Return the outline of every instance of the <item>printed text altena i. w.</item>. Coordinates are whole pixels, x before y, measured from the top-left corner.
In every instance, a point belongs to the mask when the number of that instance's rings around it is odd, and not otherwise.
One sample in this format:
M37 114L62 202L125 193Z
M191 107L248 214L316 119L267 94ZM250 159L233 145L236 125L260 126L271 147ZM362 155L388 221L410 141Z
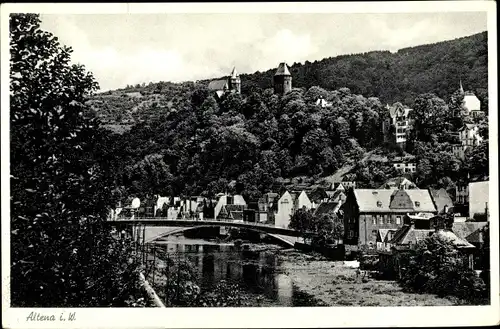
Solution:
M49 322L56 321L72 321L76 320L76 316L75 312L72 312L68 313L62 312L58 317L54 314L46 315L48 314L43 314L36 312L32 312L27 316L26 321L51 321Z

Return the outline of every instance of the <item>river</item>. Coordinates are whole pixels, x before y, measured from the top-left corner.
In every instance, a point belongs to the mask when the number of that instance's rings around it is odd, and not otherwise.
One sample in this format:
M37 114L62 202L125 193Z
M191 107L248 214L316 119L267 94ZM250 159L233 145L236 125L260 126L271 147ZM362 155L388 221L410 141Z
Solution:
M238 284L248 295L249 300L256 301L250 306L314 306L318 305L314 298L298 289L290 275L285 274L282 268L279 253L284 248L276 245L260 243L259 244L245 243L238 248L231 242L220 242L199 238L190 238L182 236L170 236L163 240L156 241L156 246L168 252L171 257L181 257L192 264L197 274L198 284L203 291L210 291L219 281L224 280Z

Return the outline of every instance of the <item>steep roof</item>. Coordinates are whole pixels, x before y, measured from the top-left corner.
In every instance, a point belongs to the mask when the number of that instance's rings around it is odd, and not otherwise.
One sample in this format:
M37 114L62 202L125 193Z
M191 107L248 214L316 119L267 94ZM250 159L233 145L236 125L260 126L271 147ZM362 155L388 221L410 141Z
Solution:
M275 76L282 75L287 76L291 76L291 74L286 63L285 62L281 62L283 63L280 63L276 71Z
M429 191L436 207L438 213L443 213L444 209L446 205L450 210L453 206L453 202L451 198L444 188L440 188L442 189L435 189L429 188Z
M471 243L479 243L483 242L482 238L481 229L485 227L489 223L485 222L454 222L452 226L452 231L459 237L466 240Z
M463 125L459 130L461 131L465 129L467 129L471 130L475 128L476 127L478 126L476 124L468 123L467 123Z
M474 246L465 240L459 237L451 231L445 230L440 230L436 231L432 229L416 229L410 225L403 225L395 234L393 238L390 242L396 245L406 245L415 244L421 241L434 234L437 234L449 240L458 248L474 248Z
M239 76L239 75L235 67L233 67L233 69L231 73L231 77L234 78L240 77Z
M215 80L210 82L208 86L208 89L213 90L223 90L228 88L228 85L227 80L223 79L219 80Z
M422 212L435 212L436 210L428 190L395 190L381 189L354 189L354 193L360 212L392 212L405 213L409 211ZM403 191L408 195L409 199L412 203L412 208L404 207L395 207L394 202L392 210L390 207L391 203L391 197L394 193L398 193L399 191ZM415 204L415 201L419 203L418 208Z
M331 213L333 214L335 209L338 205L340 203L336 202L322 202L315 211L314 214L317 215L327 214Z

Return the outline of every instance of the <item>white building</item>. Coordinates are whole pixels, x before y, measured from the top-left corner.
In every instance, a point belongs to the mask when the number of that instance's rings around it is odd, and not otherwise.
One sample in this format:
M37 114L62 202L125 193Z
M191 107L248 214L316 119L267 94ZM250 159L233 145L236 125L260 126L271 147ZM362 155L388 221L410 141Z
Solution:
M383 123L383 131L385 140L390 142L394 142L399 145L403 146L406 142L406 137L407 131L411 125L410 118L410 113L412 109L401 106L391 106L387 105L387 109L389 112L389 117ZM391 128L392 129L394 133L391 132Z
M489 218L489 181L483 181L481 182L473 182L469 183L468 191L469 193L468 202L469 200L469 217L473 219L475 214L487 214Z
M480 101L474 93L468 91L464 93L464 96L463 105L465 109L467 115L474 117L480 116L484 114L484 112L480 110L481 105Z
M412 173L416 172L416 166L415 157L413 156L408 155L408 156L394 158L392 161L394 168L402 173Z
M475 124L465 124L459 131L459 136L460 144L453 145L453 154L458 158L463 160L465 159L465 155L468 150L480 145L483 141L483 139L479 133L479 126Z
M275 226L278 227L287 228L290 223L290 219L293 214L299 209L305 208L306 209L312 209L312 203L307 195L305 191L298 193L286 191L281 197L278 201L278 210L275 216Z
M223 207L223 206L230 205L239 205L246 206L247 204L242 195L233 195L231 196L226 194L222 194L219 198L217 203L215 207L214 214L215 220L218 217Z

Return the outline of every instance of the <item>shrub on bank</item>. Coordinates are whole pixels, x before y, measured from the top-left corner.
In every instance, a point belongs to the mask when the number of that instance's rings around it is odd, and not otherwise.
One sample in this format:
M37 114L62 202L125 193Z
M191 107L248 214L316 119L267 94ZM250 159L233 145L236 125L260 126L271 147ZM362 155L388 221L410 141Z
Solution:
M436 294L439 296L455 296L462 299L471 304L483 304L488 303L488 290L482 279L478 277L474 271L469 269L463 254L448 240L438 235L433 235L418 243L415 249L408 254L408 264L403 272L400 280L402 285L414 291L423 293L423 292Z

